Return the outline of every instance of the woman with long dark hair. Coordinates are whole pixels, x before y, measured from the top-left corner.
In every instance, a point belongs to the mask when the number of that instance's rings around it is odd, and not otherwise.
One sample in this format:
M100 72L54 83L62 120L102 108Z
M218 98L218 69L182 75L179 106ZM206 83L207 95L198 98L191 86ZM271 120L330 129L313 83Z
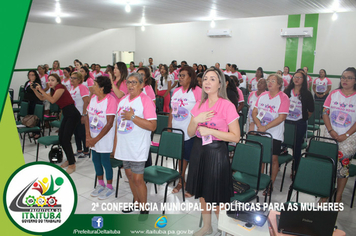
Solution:
M298 168L301 154L301 148L307 129L307 121L308 119L314 111L314 102L313 97L311 93L308 89L308 83L306 74L302 71L298 70L293 76L288 86L284 92L290 98L290 102L289 113L286 119L291 121L295 124L297 128L296 139L295 147L293 153L294 162L293 169L293 176Z
M253 78L252 79L248 84L248 88L249 92L256 91L257 89L257 85L258 81L262 78L264 78L264 73L262 67L258 67L256 71L255 77Z
M114 76L116 77L110 77L112 84L112 95L116 98L117 102L125 95L128 93L127 84L126 86L126 81L128 74L128 72L126 64L123 62L117 62L114 67Z
M160 75L156 76L155 81L156 79L156 85L155 94L164 98L163 112L169 113L169 109L170 95L171 86L174 80L174 76L172 75L170 76L168 72L168 68L165 64L160 67Z
M314 80L313 85L314 96L315 100L324 101L325 101L331 90L332 83L330 79L328 78L325 70L323 69L322 68L319 72L319 77Z
M94 89L93 88L94 84L94 80L90 77L90 73L88 68L84 66L82 66L79 70L79 71L82 75L83 76L83 80L82 84L86 86L89 90L90 94L89 95L89 100L94 93Z
M68 167L66 171L69 175L74 172L76 168L74 155L71 143L71 138L78 123L80 122L81 116L79 112L74 105L74 101L71 96L69 92L61 82L60 77L56 74L51 74L48 78L48 83L51 90L50 94L46 94L39 83L34 89L31 85L32 89L40 100L47 100L52 104L56 103L62 110L63 119L62 120L58 135L60 144L62 147L67 157L67 161L60 166L63 168Z

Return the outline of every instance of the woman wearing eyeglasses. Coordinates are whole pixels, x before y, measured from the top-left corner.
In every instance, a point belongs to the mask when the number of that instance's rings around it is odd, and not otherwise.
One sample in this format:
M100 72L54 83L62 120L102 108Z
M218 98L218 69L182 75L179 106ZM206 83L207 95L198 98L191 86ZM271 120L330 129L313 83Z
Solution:
M323 118L326 128L325 137L333 138L338 141L339 149L337 168L337 185L336 202L341 202L342 194L347 182L349 175L350 162L356 151L356 91L356 69L353 67L349 67L342 73L339 88L331 92L324 102Z
M327 97L328 96L331 89L332 83L330 79L326 77L326 71L323 69L322 68L319 72L319 78L316 78L313 83L313 88L315 100L324 101Z
M123 161L123 165L135 202L145 204L147 201L147 188L143 177L146 160L147 160L151 142L151 131L156 130L157 119L155 106L151 98L142 92L142 89L144 85L143 77L138 73L131 73L126 81L128 90L128 94L121 99L117 109L117 117L114 146L115 158ZM148 214L148 211L141 211L142 214Z
M85 121L85 116L87 116L87 112L86 110L89 103L89 90L86 86L82 84L83 80L83 75L79 72L73 72L71 75L71 81L72 87L69 91L75 103L75 106L81 115L81 122L77 126L74 132L75 140L77 149L76 158L83 158L89 156L89 151L87 146L86 148L86 144Z
M163 112L169 113L169 109L170 95L171 86L174 80L174 75L170 76L168 72L168 68L165 64L160 67L160 75L156 76L155 78L156 82L156 86L155 91L156 95L161 96L164 98Z
M240 139L240 130L238 120L239 116L233 103L230 102L227 97L225 78L223 72L216 68L211 67L204 73L203 80L201 101L196 103L191 112L191 119L187 131L190 138L195 136L190 159L190 165L186 187L188 192L198 198L202 207L203 227L193 235L207 235L213 232L211 225L211 218L212 210L207 209L207 203L215 203L217 204L230 202L230 198L233 196L232 179L232 172L229 159L227 142L234 142L238 143ZM218 218L219 213L219 209L215 212Z
M103 200L109 198L115 192L112 184L113 172L110 160L110 155L113 149L115 132L114 123L117 106L116 99L111 94L112 85L110 79L105 76L100 76L95 79L93 87L94 93L87 108L87 116L85 124L86 128L86 146L91 147L92 153L92 159L98 180L98 184L94 190L89 194L93 197L98 197L98 199ZM103 169L105 169L107 183L106 187L103 178L104 173Z
M271 134L273 138L272 172L271 176L272 184L273 184L277 176L279 167L278 158L281 148L281 144L284 139L284 122L289 112L290 101L287 95L281 91L283 84L283 79L280 75L276 74L272 74L268 76L267 82L268 90L260 95L257 100L254 106L252 113L252 118L255 125L255 131L267 132ZM270 187L269 189L264 191L264 195L268 194L268 196L274 187Z
M301 153L301 148L307 129L307 121L314 111L314 102L313 97L311 93L308 89L308 80L306 74L303 72L298 70L293 76L288 86L284 92L290 99L290 103L289 112L286 119L291 121L295 123L297 132L296 135L296 142L293 153L294 162L293 169L293 176L297 169L299 164Z

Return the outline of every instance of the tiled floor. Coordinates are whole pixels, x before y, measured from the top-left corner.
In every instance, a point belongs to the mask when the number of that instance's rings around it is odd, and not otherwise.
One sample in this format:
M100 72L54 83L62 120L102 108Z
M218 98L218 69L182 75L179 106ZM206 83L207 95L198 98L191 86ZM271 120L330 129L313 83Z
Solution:
M93 164L91 159L86 158L78 160L76 170L71 176L76 185L78 196L78 203L76 213L84 214L88 213L92 214L96 213L109 214L123 214L119 211L107 211L103 212L98 204L120 202L132 202L132 195L128 183L123 180L125 179L120 177L118 199L113 196L106 200L102 201L98 200L90 196L90 193L93 189L95 174ZM350 207L351 196L355 179L351 178L348 182L344 192L343 199L345 207L344 211L339 212L337 223L338 228L344 230L347 235L355 235L356 227L354 223L356 220L356 207L352 209ZM180 229L183 224L186 229L198 230L200 216L200 212L194 211L187 212L177 211L179 212L166 211L166 214L181 214L182 217L178 219L175 223L168 227L172 229ZM272 196L272 202L280 203L286 201L289 187L291 183L290 174L290 166L287 167L286 176L283 191L279 193L279 187L281 183L283 167L282 166L275 183L275 189ZM148 202L154 202L159 203L163 202L164 194L164 186L158 186L158 192L156 195L152 184L147 184L148 194ZM26 163L35 161L36 151L36 144L26 141L24 157ZM167 202L172 203L177 203L182 202L182 193L174 194L171 193L173 186L169 186L168 193ZM49 147L46 148L40 144L39 160L44 161L48 161L48 157ZM309 195L299 194L299 202L315 202L319 200ZM217 220L214 215L212 221L214 232L212 235L221 235L217 231ZM117 167L114 170L114 181L113 186L116 186ZM186 202L198 203L198 199L188 198ZM164 161L165 165L171 165L172 161ZM160 211L152 211L151 214L160 214ZM262 202L264 198L260 192L260 199ZM73 149L76 150L75 145L73 139ZM295 199L295 195L293 195L292 200ZM56 134L52 131L52 135ZM124 174L123 169L121 174ZM153 158L155 161L155 154Z

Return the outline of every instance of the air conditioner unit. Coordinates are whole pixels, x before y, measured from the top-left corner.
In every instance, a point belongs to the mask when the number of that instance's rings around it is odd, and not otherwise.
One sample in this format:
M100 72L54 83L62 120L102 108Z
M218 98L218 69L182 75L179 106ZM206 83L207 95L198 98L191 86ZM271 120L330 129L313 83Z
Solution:
M207 32L207 36L212 37L231 37L232 35L232 31L229 29L209 29Z
M307 27L305 28L282 28L281 31L281 36L284 37L313 37L313 27Z

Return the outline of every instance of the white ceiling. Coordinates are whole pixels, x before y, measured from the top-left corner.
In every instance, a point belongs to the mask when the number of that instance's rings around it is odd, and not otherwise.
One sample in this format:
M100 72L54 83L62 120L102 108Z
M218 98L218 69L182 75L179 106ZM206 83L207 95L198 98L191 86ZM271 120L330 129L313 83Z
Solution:
M144 11L146 26L150 25L201 21L220 20L225 19L281 15L316 13L329 13L334 11L343 12L356 11L356 0L336 0L339 4L335 6L335 0L133 0L130 1L124 0L33 0L28 20L30 22L55 24L56 13L55 11L57 1L60 5L60 10L61 24L66 25L107 29L137 26L141 26L142 15ZM131 2L131 13L125 12L125 8L126 2ZM215 16L211 16L213 8L215 11Z

